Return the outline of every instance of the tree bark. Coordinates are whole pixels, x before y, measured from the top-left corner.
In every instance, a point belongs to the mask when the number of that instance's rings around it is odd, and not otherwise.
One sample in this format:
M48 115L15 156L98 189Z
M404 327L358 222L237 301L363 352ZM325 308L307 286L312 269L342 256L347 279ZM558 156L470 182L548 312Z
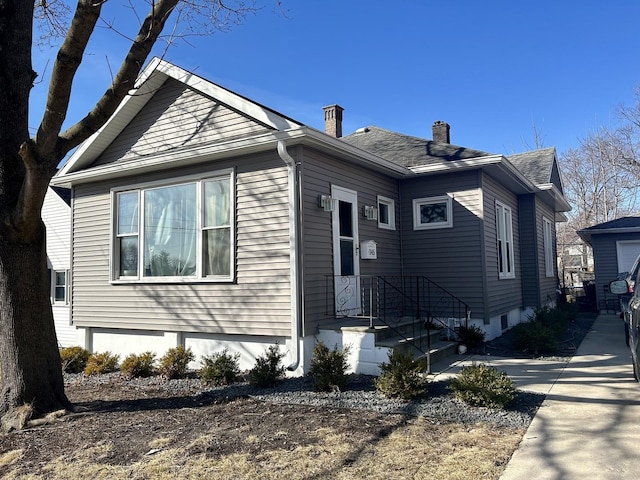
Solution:
M49 296L49 285L46 263L44 226L41 221L35 241L26 244L9 240L3 235L0 239L0 363L2 386L0 401L0 414L24 404L31 404L35 412L42 413L72 407L65 395L61 365Z
M53 68L45 113L34 139L30 138L28 126L29 94L36 76L31 65L32 32L34 0L0 0L0 412L0 416L29 403L37 415L72 407L64 393L64 384L50 300L50 286L46 263L45 228L40 215L48 184L58 164L69 150L85 140L105 123L132 87L142 67L178 0L158 0L154 2L114 80L94 109L82 120L61 135L60 131L67 112L73 80L98 19L103 2L79 0L74 16Z

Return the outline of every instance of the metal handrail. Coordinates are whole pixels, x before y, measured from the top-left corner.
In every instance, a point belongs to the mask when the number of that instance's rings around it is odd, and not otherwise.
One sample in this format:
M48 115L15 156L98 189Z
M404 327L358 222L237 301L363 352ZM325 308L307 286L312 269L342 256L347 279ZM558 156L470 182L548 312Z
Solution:
M376 321L392 329L400 336L411 342L417 350L428 355L430 348L430 330L433 325L439 325L446 329L448 336L456 336L456 322L459 327L462 320L467 328L470 316L470 307L459 298L426 277L422 276L387 276L362 275L349 277L327 276L327 289L334 292L333 296L327 295L327 302L332 301L331 311L334 315L368 319L370 329ZM408 334L401 332L400 326L407 327L407 318L414 318ZM425 338L428 345L422 345Z

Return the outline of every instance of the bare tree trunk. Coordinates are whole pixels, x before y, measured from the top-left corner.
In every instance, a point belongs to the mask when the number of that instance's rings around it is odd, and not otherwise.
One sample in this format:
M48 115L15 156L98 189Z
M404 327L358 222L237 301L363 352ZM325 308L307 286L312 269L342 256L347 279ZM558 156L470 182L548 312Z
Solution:
M61 365L49 296L49 286L46 264L44 225L42 225L34 242L27 244L9 241L5 238L0 239L0 359L2 386L0 401L0 414L24 404L31 404L36 412L44 413L64 408L70 408L70 404L65 395Z
M64 392L63 379L50 301L49 282L46 266L45 229L38 214L23 218L16 214L28 182L33 188L28 192L35 203L41 205L52 170L44 165L28 171L19 153L21 145L29 138L28 123L28 100L35 76L31 64L31 43L34 1L0 0L0 393L0 415L23 404L32 404L36 411L45 412L70 406Z

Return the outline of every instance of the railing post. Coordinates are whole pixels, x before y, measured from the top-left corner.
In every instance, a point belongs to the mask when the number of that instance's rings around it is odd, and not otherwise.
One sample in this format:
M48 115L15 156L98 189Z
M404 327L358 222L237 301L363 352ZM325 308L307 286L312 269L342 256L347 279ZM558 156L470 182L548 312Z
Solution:
M431 333L430 335L431 329L431 316L429 312L427 314L427 352L426 359L427 357L426 372L427 374L431 374Z
M373 277L369 277L369 328L372 329L374 328L373 319Z

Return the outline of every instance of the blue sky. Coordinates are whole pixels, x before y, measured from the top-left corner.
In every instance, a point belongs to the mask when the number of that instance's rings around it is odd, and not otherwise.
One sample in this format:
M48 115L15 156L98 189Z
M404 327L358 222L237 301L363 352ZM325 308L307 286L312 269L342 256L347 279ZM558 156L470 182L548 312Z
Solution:
M272 0L263 0L263 9L229 31L177 43L164 55L167 60L313 127L323 129L322 106L337 103L344 107L344 134L369 124L419 137L431 138L431 125L438 119L451 124L451 141L455 144L490 152L508 154L523 151L534 145L534 124L545 147L555 146L559 153L579 145L579 139L601 126L615 124L614 110L621 104L633 104L633 88L640 84L640 35L637 27L640 16L640 3L636 0L601 1L507 0L404 0L400 2L373 0L283 0L286 15L274 10ZM110 77L109 67L115 71L127 48L125 40L102 28L90 45L74 86L74 97L67 119L68 123L79 120L103 93ZM46 81L33 88L31 128L36 129L46 93ZM123 21L129 17L120 0L111 0L103 7L103 17ZM34 68L46 76L45 63L54 57L55 49L34 48ZM160 45L153 54L164 53Z

